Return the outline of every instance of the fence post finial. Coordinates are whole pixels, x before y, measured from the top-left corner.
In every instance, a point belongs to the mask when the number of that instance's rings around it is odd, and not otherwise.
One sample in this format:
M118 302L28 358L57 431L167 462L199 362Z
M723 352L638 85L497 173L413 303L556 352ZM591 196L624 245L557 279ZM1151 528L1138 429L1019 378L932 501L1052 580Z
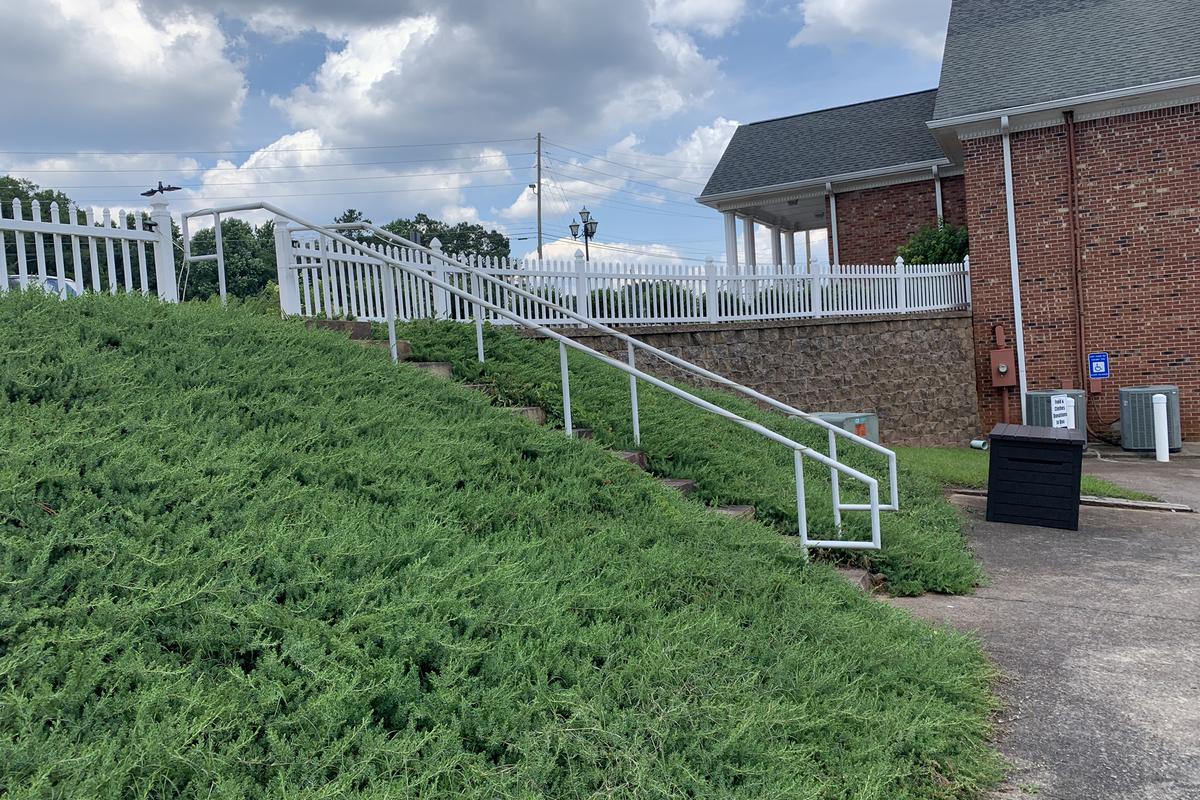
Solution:
M161 197L151 202L151 220L155 223L158 239L153 245L157 293L162 302L179 302L175 265L172 223L167 201Z

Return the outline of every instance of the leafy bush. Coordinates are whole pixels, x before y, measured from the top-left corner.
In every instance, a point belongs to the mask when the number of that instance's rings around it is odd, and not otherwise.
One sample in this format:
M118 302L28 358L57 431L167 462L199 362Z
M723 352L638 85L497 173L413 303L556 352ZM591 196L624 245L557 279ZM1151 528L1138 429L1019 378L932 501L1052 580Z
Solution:
M917 264L945 264L962 262L969 252L968 232L967 227L943 222L939 224L928 224L923 226L903 245L898 250L898 254L906 263Z
M315 798L679 797L948 798L972 795L996 777L997 761L987 748L990 673L976 643L868 599L824 567L803 564L791 543L761 525L716 518L594 446L532 425L458 386L388 360L333 333L213 304L164 305L136 297L93 296L67 303L29 293L0 299L0 480L4 495L0 534L0 786L6 797Z

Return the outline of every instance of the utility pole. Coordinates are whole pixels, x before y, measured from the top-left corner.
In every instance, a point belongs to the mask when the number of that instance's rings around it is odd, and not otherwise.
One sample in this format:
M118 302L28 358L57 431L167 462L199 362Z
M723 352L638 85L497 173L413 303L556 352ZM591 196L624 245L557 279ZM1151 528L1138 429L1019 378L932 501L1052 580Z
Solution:
M543 257L542 207L542 133L538 132L536 138L536 174L537 222L537 249L539 262Z

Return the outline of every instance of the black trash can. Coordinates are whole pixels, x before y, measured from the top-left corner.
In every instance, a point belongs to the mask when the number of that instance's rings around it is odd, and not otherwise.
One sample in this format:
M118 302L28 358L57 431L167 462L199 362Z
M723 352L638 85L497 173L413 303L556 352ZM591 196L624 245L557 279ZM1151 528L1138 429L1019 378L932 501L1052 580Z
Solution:
M1080 430L1028 426L1002 423L995 426L990 435L990 465L986 519L990 521L1078 530L1082 457L1087 434Z

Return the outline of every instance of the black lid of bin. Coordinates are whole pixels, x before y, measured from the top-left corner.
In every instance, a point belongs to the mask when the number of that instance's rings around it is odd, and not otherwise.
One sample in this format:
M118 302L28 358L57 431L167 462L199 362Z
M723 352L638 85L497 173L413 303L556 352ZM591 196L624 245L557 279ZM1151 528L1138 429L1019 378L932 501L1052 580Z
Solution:
M990 434L990 439L995 440L1069 445L1074 444L1082 446L1086 444L1086 432L1082 430L1022 425L1006 423L1000 423L993 428Z

